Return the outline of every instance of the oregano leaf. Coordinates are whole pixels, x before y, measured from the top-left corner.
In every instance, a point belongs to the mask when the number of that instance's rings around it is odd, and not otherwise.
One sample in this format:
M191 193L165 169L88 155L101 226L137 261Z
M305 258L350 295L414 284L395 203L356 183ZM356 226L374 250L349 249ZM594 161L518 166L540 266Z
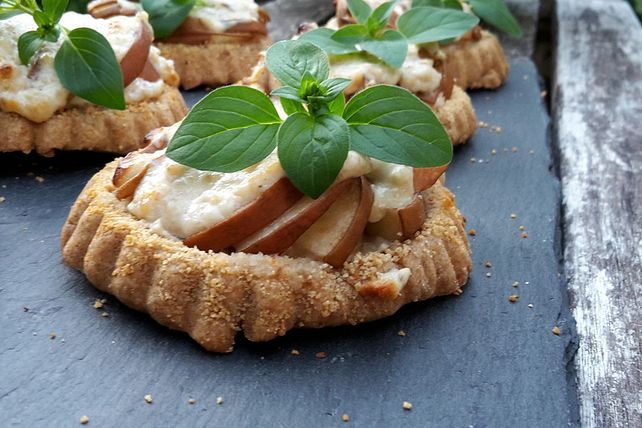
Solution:
M372 13L372 8L363 0L347 0L348 7L352 16L355 18L358 23L363 24L367 24L369 18Z
M369 31L367 27L363 25L359 24L350 24L352 25L347 25L335 31L331 37L331 39L343 45L352 46L362 42L364 40L369 36Z
M469 0L469 1L474 13L487 23L514 37L522 37L522 31L520 25L502 0Z
M410 43L419 44L434 42L455 38L465 33L479 23L479 19L475 16L458 10L429 7L418 7L409 10L400 17L398 21L398 25L399 31L407 37Z
M270 72L284 85L299 88L306 72L312 76L318 81L322 81L328 78L330 68L329 63L329 58L324 50L313 44L305 41L297 40L279 42L270 47L267 53L266 60L266 64Z
M320 28L307 32L300 36L299 40L309 42L326 51L330 55L340 55L358 52L358 49L353 45L346 45L332 38L335 32L334 30L327 28Z
M49 18L51 24L57 24L66 10L69 2L69 0L42 0L42 8L45 13Z
M393 12L399 0L394 0L383 3L376 8L372 13L368 19L367 23L367 27L371 34L375 35L374 34L385 27L388 23Z
M377 38L370 38L362 42L360 45L363 50L375 56L394 68L400 68L405 61L408 50L408 42L404 36L399 31L393 30L388 30Z

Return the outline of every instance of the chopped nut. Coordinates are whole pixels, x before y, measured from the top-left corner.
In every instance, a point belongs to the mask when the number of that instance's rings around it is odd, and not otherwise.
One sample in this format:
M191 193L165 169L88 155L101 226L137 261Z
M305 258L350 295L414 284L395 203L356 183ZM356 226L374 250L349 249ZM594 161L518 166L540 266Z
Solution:
M348 414L343 414L341 419L342 419L343 422L349 422L350 420L350 418Z
M517 288L519 286L519 282L518 281L514 281L512 284L512 287Z
M524 232L521 234L521 238L528 238L529 234L528 236L528 233Z
M326 352L321 351L316 353L315 356L318 359L325 359L327 356Z
M511 219L516 219L517 217L517 215L515 213L511 213L510 216Z
M82 416L81 416L79 421L81 425L82 424L85 425L89 423L89 419L88 416L84 415Z
M187 400L188 404L192 405L196 403L196 400L192 398L191 398Z
M518 152L518 148L516 147L512 147L511 150L513 153L517 153Z
M104 318L108 318L110 314L108 312L104 311L101 314L102 317Z
M524 231L525 230L525 226L521 225L520 224L519 229L520 231Z
M296 349L292 349L291 351L291 355L298 356L300 355L300 352Z
M552 333L558 336L561 334L561 331L559 327L557 326L556 326L552 329Z
M46 180L41 176L36 176L35 179L38 183L42 183Z
M224 401L224 400L223 396L219 396L218 398L217 396L216 403L218 405L222 405Z
M151 404L152 404L153 400L152 395L150 394L148 394L144 396L144 399L146 403Z
M93 306L95 309L99 309L103 308L104 304L104 302L100 299L96 299L93 305Z
M540 95L541 98L546 98L547 94L548 96L548 91L545 90L541 92Z
M514 294L508 297L508 299L511 303L515 303L519 300L519 296Z
M399 330L397 334L399 335L397 336L405 337L407 335L405 331L403 330Z
M492 149L491 152L492 155L496 155L497 154L497 150L496 149Z
M410 402L404 401L402 407L403 405L403 409L408 411L412 409L413 406L412 405Z
M469 233L470 236L476 236L476 232L477 233L475 229L470 229L468 233Z

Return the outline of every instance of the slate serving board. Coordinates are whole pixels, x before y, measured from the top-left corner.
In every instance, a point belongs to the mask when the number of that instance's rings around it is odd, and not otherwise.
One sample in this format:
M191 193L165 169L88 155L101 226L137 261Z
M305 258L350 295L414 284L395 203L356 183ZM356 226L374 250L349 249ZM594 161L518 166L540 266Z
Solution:
M0 220L0 426L74 426L86 414L92 426L351 426L556 427L577 424L576 392L566 365L575 345L560 267L560 197L549 148L549 118L540 96L539 78L530 60L514 59L508 83L498 91L472 93L479 120L487 123L469 144L457 150L447 181L476 236L471 237L476 267L463 295L410 305L388 319L355 327L296 331L269 344L252 344L241 338L231 355L207 354L185 334L170 331L97 291L80 274L62 265L58 235L72 203L86 182L111 157L97 154L65 153L50 159L14 154L0 156ZM108 298L106 319L92 306L96 298ZM404 400L413 403L412 411L402 410ZM203 93L193 92L187 96L192 103ZM153 405L144 402L145 394L153 395ZM552 334L553 326L560 326L561 336ZM314 356L321 350L328 355L322 360ZM517 303L507 301L512 294L519 295ZM342 414L349 414L350 423L341 422ZM218 396L225 397L222 405L215 404Z

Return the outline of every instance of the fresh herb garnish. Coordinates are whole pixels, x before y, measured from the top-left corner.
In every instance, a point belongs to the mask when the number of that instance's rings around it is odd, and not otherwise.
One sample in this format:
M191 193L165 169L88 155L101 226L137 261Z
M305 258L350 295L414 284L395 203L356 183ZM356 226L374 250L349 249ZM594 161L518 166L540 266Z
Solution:
M64 39L55 57L54 64L57 75L63 86L73 94L95 104L114 109L124 110L126 106L122 71L112 47L103 35L90 28L78 28L70 31L62 27L59 22L68 6L68 0L42 0L42 7L34 0L0 1L0 19L5 19L20 13L25 13L31 15L38 27L35 31L26 32L19 37L18 44L19 58L24 65L28 65L46 42L56 43L60 37Z
M329 78L329 57L322 49L308 42L298 40L277 43L268 50L266 63L270 71L284 86L272 92L272 96L278 96L288 116L283 122L270 98L256 89L240 86L229 86L213 91L196 105L184 120L168 146L167 156L177 162L201 170L224 172L238 171L256 164L277 149L279 160L288 177L297 188L310 197L317 198L333 184L342 168L350 150L387 162L422 168L441 166L449 163L452 158L452 145L447 133L430 108L414 95L401 87L380 85L370 87L357 94L346 104L343 92L351 83L349 79Z
M164 38L170 36L185 20L196 3L196 0L141 0L141 7L149 14L149 21L153 28L154 32L156 38Z
M506 5L503 0L461 0L470 6L474 14L490 25L514 37L522 37L522 32L521 27ZM430 6L442 8L449 8L462 9L462 3L458 0L413 0L412 4L412 8Z
M301 39L315 44L333 55L342 55L360 53L373 56L394 68L400 68L405 61L409 44L423 44L448 40L460 36L478 24L479 19L460 10L431 7L414 7L399 17L397 30L388 28L388 24L398 0L387 2L372 10L369 5L362 0L347 0L348 7L358 23L345 26L335 31L327 28L321 28L302 34Z

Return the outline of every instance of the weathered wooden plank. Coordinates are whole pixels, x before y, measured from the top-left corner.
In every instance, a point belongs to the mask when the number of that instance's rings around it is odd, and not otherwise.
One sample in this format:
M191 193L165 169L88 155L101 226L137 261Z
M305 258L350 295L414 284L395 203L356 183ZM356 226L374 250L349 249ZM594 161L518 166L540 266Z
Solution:
M642 283L642 110L642 28L626 1L559 0L557 4L558 45L554 95L554 109L560 153L565 225L565 264L580 344L575 360L583 426L642 426L642 324L640 318Z

